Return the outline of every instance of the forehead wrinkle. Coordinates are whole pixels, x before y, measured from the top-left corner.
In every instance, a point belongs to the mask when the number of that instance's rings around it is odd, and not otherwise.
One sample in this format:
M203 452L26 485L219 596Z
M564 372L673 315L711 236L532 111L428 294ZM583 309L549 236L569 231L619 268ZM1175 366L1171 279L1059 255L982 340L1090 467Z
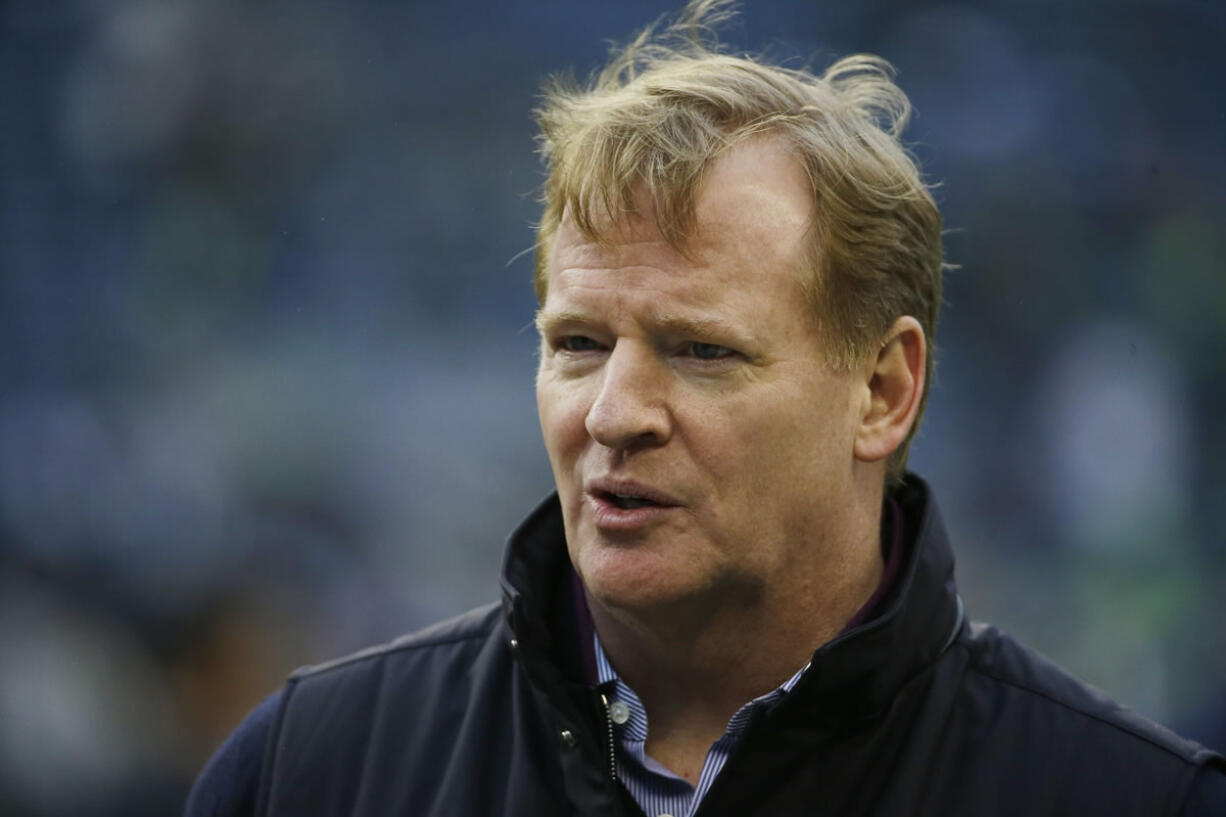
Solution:
M627 279L632 281L636 275L664 272L671 278L683 278L689 274L711 275L726 282L744 283L757 277L779 274L795 279L803 277L807 266L807 255L804 251L807 235L803 232L792 241L781 243L753 229L748 235L738 234L734 222L728 222L721 230L707 224L689 239L691 257L684 256L662 239L641 240L608 247L592 242L570 245L553 260L551 278L557 281L563 277L595 273L611 273L606 283L589 278L590 283L580 285L572 282L569 287L597 289L621 287Z
M605 246L595 242L567 245L558 253L553 262L556 277L570 272L595 271L618 271L639 268L650 270L658 270L692 266L669 245L661 240L645 240Z
M720 337L747 338L747 330L719 317L693 316L652 306L648 308L645 315L631 317L634 323L646 326L656 332L676 335L698 337ZM592 313L582 309L571 309L551 310L543 308L537 311L535 323L539 333L545 334L551 330L570 325L581 325L605 322ZM626 310L618 310L619 318Z
M791 282L796 300L804 300L798 265L783 262L780 269L768 260L760 266L747 259L736 262L724 258L724 262L681 269L660 268L646 264L628 264L623 267L569 267L557 271L557 277L569 279L564 285L555 287L552 292L567 301L564 292L577 297L578 309L562 303L555 311L542 306L537 315L549 319L552 314L566 314L571 322L592 322L592 309L604 310L613 307L619 315L629 311L641 310L651 325L679 330L743 333L738 331L740 312L726 297L757 281L778 277ZM594 296L602 306L585 305L584 292ZM700 283L696 286L687 286L687 280L693 274ZM654 279L661 273L665 281Z

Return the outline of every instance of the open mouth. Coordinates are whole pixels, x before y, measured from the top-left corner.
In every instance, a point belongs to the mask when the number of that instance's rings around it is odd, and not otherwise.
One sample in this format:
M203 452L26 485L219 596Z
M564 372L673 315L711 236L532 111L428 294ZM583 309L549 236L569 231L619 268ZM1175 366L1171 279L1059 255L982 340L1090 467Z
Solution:
M642 513L636 514L628 512L677 507L680 503L670 495L650 485L641 484L631 480L605 479L597 479L588 485L587 493L605 512L604 520L608 524L630 524L630 520L642 520L648 517ZM616 515L617 511L627 512L623 515Z
M603 498L620 509L626 510L647 507L659 507L660 503L641 497L630 495L625 495L610 493L603 493Z

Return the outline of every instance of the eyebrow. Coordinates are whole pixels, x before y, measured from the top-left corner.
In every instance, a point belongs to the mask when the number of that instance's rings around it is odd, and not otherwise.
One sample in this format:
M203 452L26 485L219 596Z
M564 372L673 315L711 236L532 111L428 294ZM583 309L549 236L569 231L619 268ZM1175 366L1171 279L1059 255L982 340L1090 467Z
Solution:
M727 338L731 341L748 342L752 336L726 321L714 318L699 318L664 312L652 314L650 321L651 327L682 336ZM535 319L536 329L543 335L567 326L590 324L595 321L589 314L575 310L548 311L538 310Z

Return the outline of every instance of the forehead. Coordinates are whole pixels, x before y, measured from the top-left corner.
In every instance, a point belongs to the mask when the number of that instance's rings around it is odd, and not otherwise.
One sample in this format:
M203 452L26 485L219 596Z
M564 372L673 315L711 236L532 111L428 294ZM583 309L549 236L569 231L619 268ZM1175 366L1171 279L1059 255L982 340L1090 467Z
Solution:
M603 241L597 242L585 237L566 213L555 235L546 270L551 281L564 272L588 269L624 269L628 275L636 266L675 270L702 269L713 274L733 275L783 273L794 276L803 268L804 250L813 211L813 195L802 165L779 138L758 137L735 145L710 163L694 195L695 226L681 251L669 244L657 229L650 194L641 186L635 193L635 211L623 218L596 224Z
M720 252L743 248L755 254L765 251L770 258L791 259L806 235L811 222L814 200L809 181L801 163L781 139L759 137L735 145L710 164L696 193L695 208L698 238Z

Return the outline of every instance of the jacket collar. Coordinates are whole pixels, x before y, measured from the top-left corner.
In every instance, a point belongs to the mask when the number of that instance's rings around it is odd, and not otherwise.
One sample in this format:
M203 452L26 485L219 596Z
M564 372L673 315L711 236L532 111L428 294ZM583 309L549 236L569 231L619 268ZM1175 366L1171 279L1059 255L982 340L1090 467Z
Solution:
M902 510L904 560L897 581L872 618L832 639L816 651L808 671L790 695L778 705L779 714L829 723L843 719L859 720L884 710L906 682L937 660L956 638L964 623L963 607L954 582L954 559L941 515L925 481L910 473L891 494Z
M824 722L849 718L858 720L886 708L899 688L940 656L963 626L962 606L954 582L954 561L940 513L925 481L910 473L891 495L902 511L904 557L900 575L872 618L832 639L816 651L808 671L792 691L775 707L779 716ZM510 537L504 561L502 582L504 618L516 643L516 652L536 685L544 691L586 686L579 633L570 599L570 569L558 499L555 493L538 505Z

